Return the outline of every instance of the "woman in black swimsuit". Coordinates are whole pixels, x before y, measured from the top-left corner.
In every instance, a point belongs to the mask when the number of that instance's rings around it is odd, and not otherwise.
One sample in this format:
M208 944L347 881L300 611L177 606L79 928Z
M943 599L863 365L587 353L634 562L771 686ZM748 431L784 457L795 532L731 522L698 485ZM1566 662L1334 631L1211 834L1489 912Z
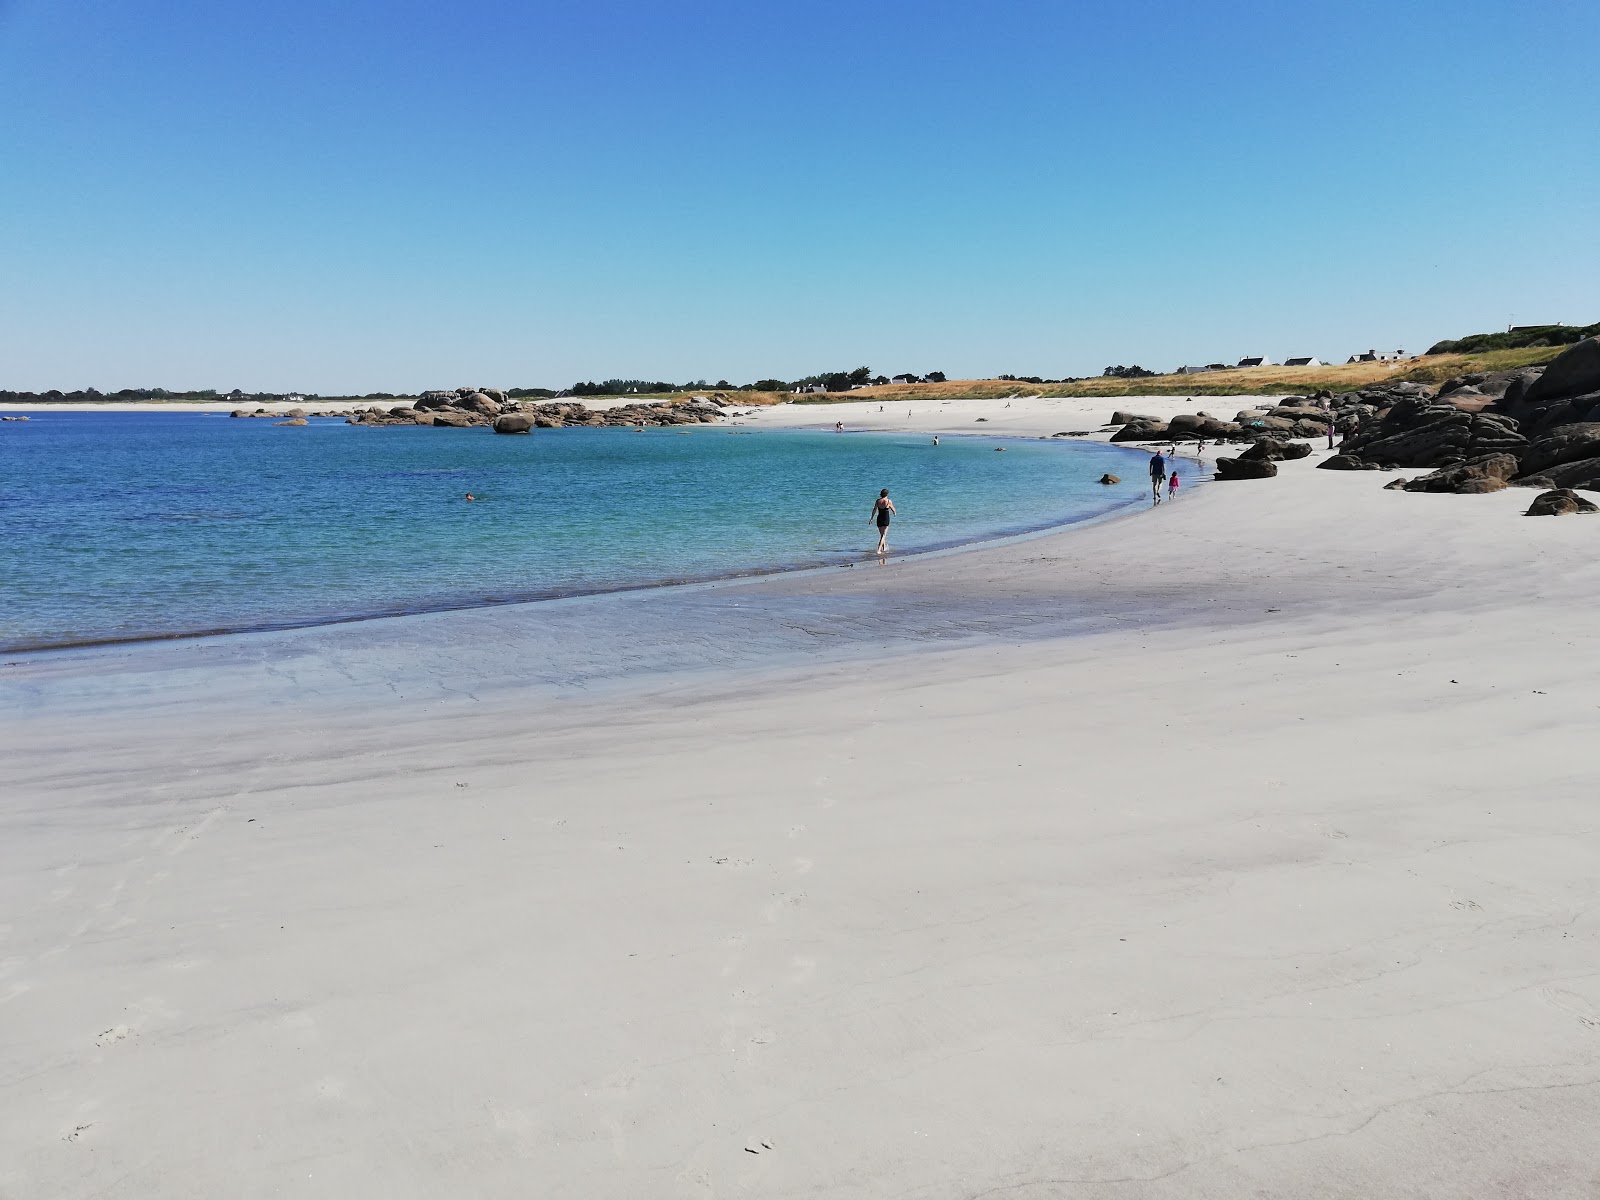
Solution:
M891 518L896 512L894 504L889 498L888 488L880 491L879 497L875 500L869 522L875 522L879 533L879 540L876 553L883 556L887 551L887 533Z

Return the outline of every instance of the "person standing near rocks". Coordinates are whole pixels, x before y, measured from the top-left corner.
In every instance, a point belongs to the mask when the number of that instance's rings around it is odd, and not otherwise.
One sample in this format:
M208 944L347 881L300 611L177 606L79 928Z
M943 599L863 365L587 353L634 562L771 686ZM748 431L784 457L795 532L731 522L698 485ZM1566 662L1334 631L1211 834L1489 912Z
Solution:
M879 497L875 500L869 520L877 525L879 539L876 553L881 556L887 553L887 533L891 518L896 512L894 504L889 498L888 488L880 490Z
M1153 503L1158 504L1162 502L1162 486L1166 482L1167 474L1166 460L1158 449L1149 463L1149 475L1151 480Z

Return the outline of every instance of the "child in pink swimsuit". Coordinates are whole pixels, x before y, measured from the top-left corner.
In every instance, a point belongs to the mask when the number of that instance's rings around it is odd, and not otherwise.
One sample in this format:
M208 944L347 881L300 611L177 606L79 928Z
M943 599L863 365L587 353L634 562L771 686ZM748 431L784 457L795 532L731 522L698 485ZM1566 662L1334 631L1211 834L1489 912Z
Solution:
M1178 474L1175 470L1169 475L1168 484L1168 499L1174 498L1180 486Z

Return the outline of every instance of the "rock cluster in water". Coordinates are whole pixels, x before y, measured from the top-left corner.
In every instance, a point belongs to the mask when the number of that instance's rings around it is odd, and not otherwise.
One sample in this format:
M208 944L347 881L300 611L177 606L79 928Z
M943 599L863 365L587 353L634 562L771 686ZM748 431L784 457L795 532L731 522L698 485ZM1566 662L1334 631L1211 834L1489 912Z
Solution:
M536 428L555 428L572 425L625 427L690 425L716 422L730 403L720 397L700 397L623 405L603 410L593 410L574 400L533 402L510 398L496 388L460 388L453 391L427 392L410 404L312 412L297 408L279 412L235 410L229 415L235 418L275 418L277 424L304 424L306 417L346 417L348 424L364 426L423 426L439 428L489 427L499 434L525 434Z
M603 410L592 410L578 401L560 400L538 402L513 400L497 389L460 388L453 391L424 393L411 406L376 407L355 410L349 417L349 424L369 426L414 425L448 428L486 426L501 434L523 434L537 428L576 426L604 427L693 425L718 421L727 402L717 398L692 397L687 399L622 405Z

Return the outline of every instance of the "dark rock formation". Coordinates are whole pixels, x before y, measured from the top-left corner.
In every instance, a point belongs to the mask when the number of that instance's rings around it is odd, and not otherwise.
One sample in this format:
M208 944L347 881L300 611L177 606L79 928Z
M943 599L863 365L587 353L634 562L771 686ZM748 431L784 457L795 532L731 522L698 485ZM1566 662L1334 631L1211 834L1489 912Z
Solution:
M1519 462L1513 455L1493 454L1445 468L1409 481L1396 481L1404 491L1467 494L1478 494L1502 490L1518 472Z
M1469 413L1449 404L1407 395L1345 439L1342 451L1370 462L1392 463L1404 466L1440 466L1497 453L1521 454L1527 445L1514 420L1494 412Z
M534 426L534 417L529 414L521 413L508 413L498 417L493 425L493 429L496 434L512 435L517 434L529 434Z
M1154 420L1143 420L1128 423L1111 436L1110 442L1128 442L1165 440L1168 435L1168 428L1165 422Z
M1275 462L1266 459L1226 458L1217 459L1214 479L1221 481L1229 481L1277 477L1278 469Z
M303 417L297 417L273 423L278 426L289 426L302 427L308 425L308 421Z
M1121 480L1120 477L1110 473L1106 473L1100 478L1099 483L1103 485L1111 485L1120 484Z
M1580 488L1587 490L1600 491L1600 456L1561 464L1539 473L1534 477L1548 479L1552 487L1569 489Z
M1312 448L1304 442L1282 441L1271 439L1264 439L1255 443L1238 457L1243 460L1263 460L1272 461L1295 460L1309 456Z
M1535 438L1528 447L1522 459L1523 473L1528 474L1542 473L1548 467L1589 458L1600 457L1600 422L1577 422L1560 426Z
M1548 364L1542 374L1528 386L1521 399L1524 404L1533 405L1587 393L1600 392L1600 338L1591 337L1575 343Z
M1318 469L1341 470L1379 470L1379 464L1367 461L1351 454L1337 454L1317 464Z
M1568 489L1557 489L1545 492L1535 498L1525 515L1564 515L1599 512L1600 507Z

